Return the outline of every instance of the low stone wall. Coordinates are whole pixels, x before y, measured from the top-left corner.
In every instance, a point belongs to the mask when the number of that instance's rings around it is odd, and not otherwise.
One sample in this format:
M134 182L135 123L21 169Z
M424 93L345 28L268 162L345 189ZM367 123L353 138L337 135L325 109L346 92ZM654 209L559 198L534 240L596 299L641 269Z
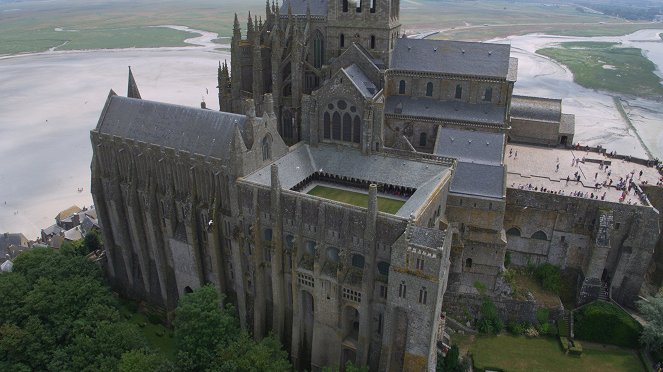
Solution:
M446 311L449 317L459 320L465 319L466 311L474 319L478 319L483 297L475 294L466 294L447 292L444 296L443 311ZM533 301L523 301L501 298L493 298L492 300L496 306L500 317L503 321L514 320L512 321L535 323L537 322L536 313L539 306ZM562 316L563 309L550 310L550 318L555 320Z

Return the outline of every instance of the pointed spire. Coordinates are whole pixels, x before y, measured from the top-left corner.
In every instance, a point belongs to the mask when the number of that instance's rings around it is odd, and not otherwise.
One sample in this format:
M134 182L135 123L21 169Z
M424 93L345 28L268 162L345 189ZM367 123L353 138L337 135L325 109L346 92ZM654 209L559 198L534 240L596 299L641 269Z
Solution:
M261 16L259 17L258 26L259 24L258 29L261 30L262 30L263 25L262 18Z
M236 12L234 16L233 33L233 38L237 40L238 42L241 38L241 30L237 14Z
M247 37L251 37L254 31L253 21L250 10L248 14L247 31Z
M129 73L128 86L127 97L132 98L141 99L141 96L131 70L131 66L129 66Z
M266 0L265 8L265 12L267 19L268 19L271 14L271 10L269 0Z

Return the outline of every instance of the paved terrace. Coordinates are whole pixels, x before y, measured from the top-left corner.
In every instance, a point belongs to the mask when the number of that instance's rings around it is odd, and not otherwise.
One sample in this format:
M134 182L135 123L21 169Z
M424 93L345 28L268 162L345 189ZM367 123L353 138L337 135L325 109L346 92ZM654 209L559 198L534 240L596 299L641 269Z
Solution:
M508 144L506 148L505 163L507 167L507 187L525 189L588 198L592 197L612 202L618 202L643 205L634 189L628 191L628 182L626 190L619 190L617 186L621 179L632 178L635 183L639 185L645 183L657 185L661 176L655 167L650 167L620 159L611 158L602 154L577 150L546 148L523 145ZM580 181L576 181L576 172L580 177ZM607 166L600 166L603 160Z

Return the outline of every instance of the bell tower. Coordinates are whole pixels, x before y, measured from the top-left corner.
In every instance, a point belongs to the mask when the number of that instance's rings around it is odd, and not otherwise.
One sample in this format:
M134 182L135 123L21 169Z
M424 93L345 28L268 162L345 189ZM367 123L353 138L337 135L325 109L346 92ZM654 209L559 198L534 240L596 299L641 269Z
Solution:
M400 35L401 24L399 20L400 6L400 0L329 0L327 31L328 49L332 56L338 56L355 42L364 47L373 57L381 60L387 65L396 40Z

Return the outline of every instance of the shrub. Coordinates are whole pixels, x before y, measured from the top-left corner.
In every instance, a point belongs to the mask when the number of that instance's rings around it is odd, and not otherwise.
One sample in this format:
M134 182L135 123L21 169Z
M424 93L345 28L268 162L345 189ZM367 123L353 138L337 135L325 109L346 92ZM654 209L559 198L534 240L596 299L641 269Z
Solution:
M568 352L569 348L569 341L567 337L564 337L560 336L559 339L560 343L562 348L565 353Z
M574 331L575 335L578 339L630 348L637 348L639 344L638 338L642 328L632 317L616 306L603 301L597 301L580 309L574 313L575 328Z
M558 295L561 287L561 272L558 266L547 263L539 266L534 270L534 276L544 289Z
M569 332L569 328L567 321L563 319L559 319L557 322L557 326L558 334L561 336L568 336Z
M501 321L498 316L497 309L494 303L490 299L486 297L483 301L480 310L480 316L477 327L480 333L496 334L502 331L503 325Z
M509 321L506 326L507 331L512 334L516 336L519 336L524 334L526 330L529 326L527 323L521 323L514 321Z

